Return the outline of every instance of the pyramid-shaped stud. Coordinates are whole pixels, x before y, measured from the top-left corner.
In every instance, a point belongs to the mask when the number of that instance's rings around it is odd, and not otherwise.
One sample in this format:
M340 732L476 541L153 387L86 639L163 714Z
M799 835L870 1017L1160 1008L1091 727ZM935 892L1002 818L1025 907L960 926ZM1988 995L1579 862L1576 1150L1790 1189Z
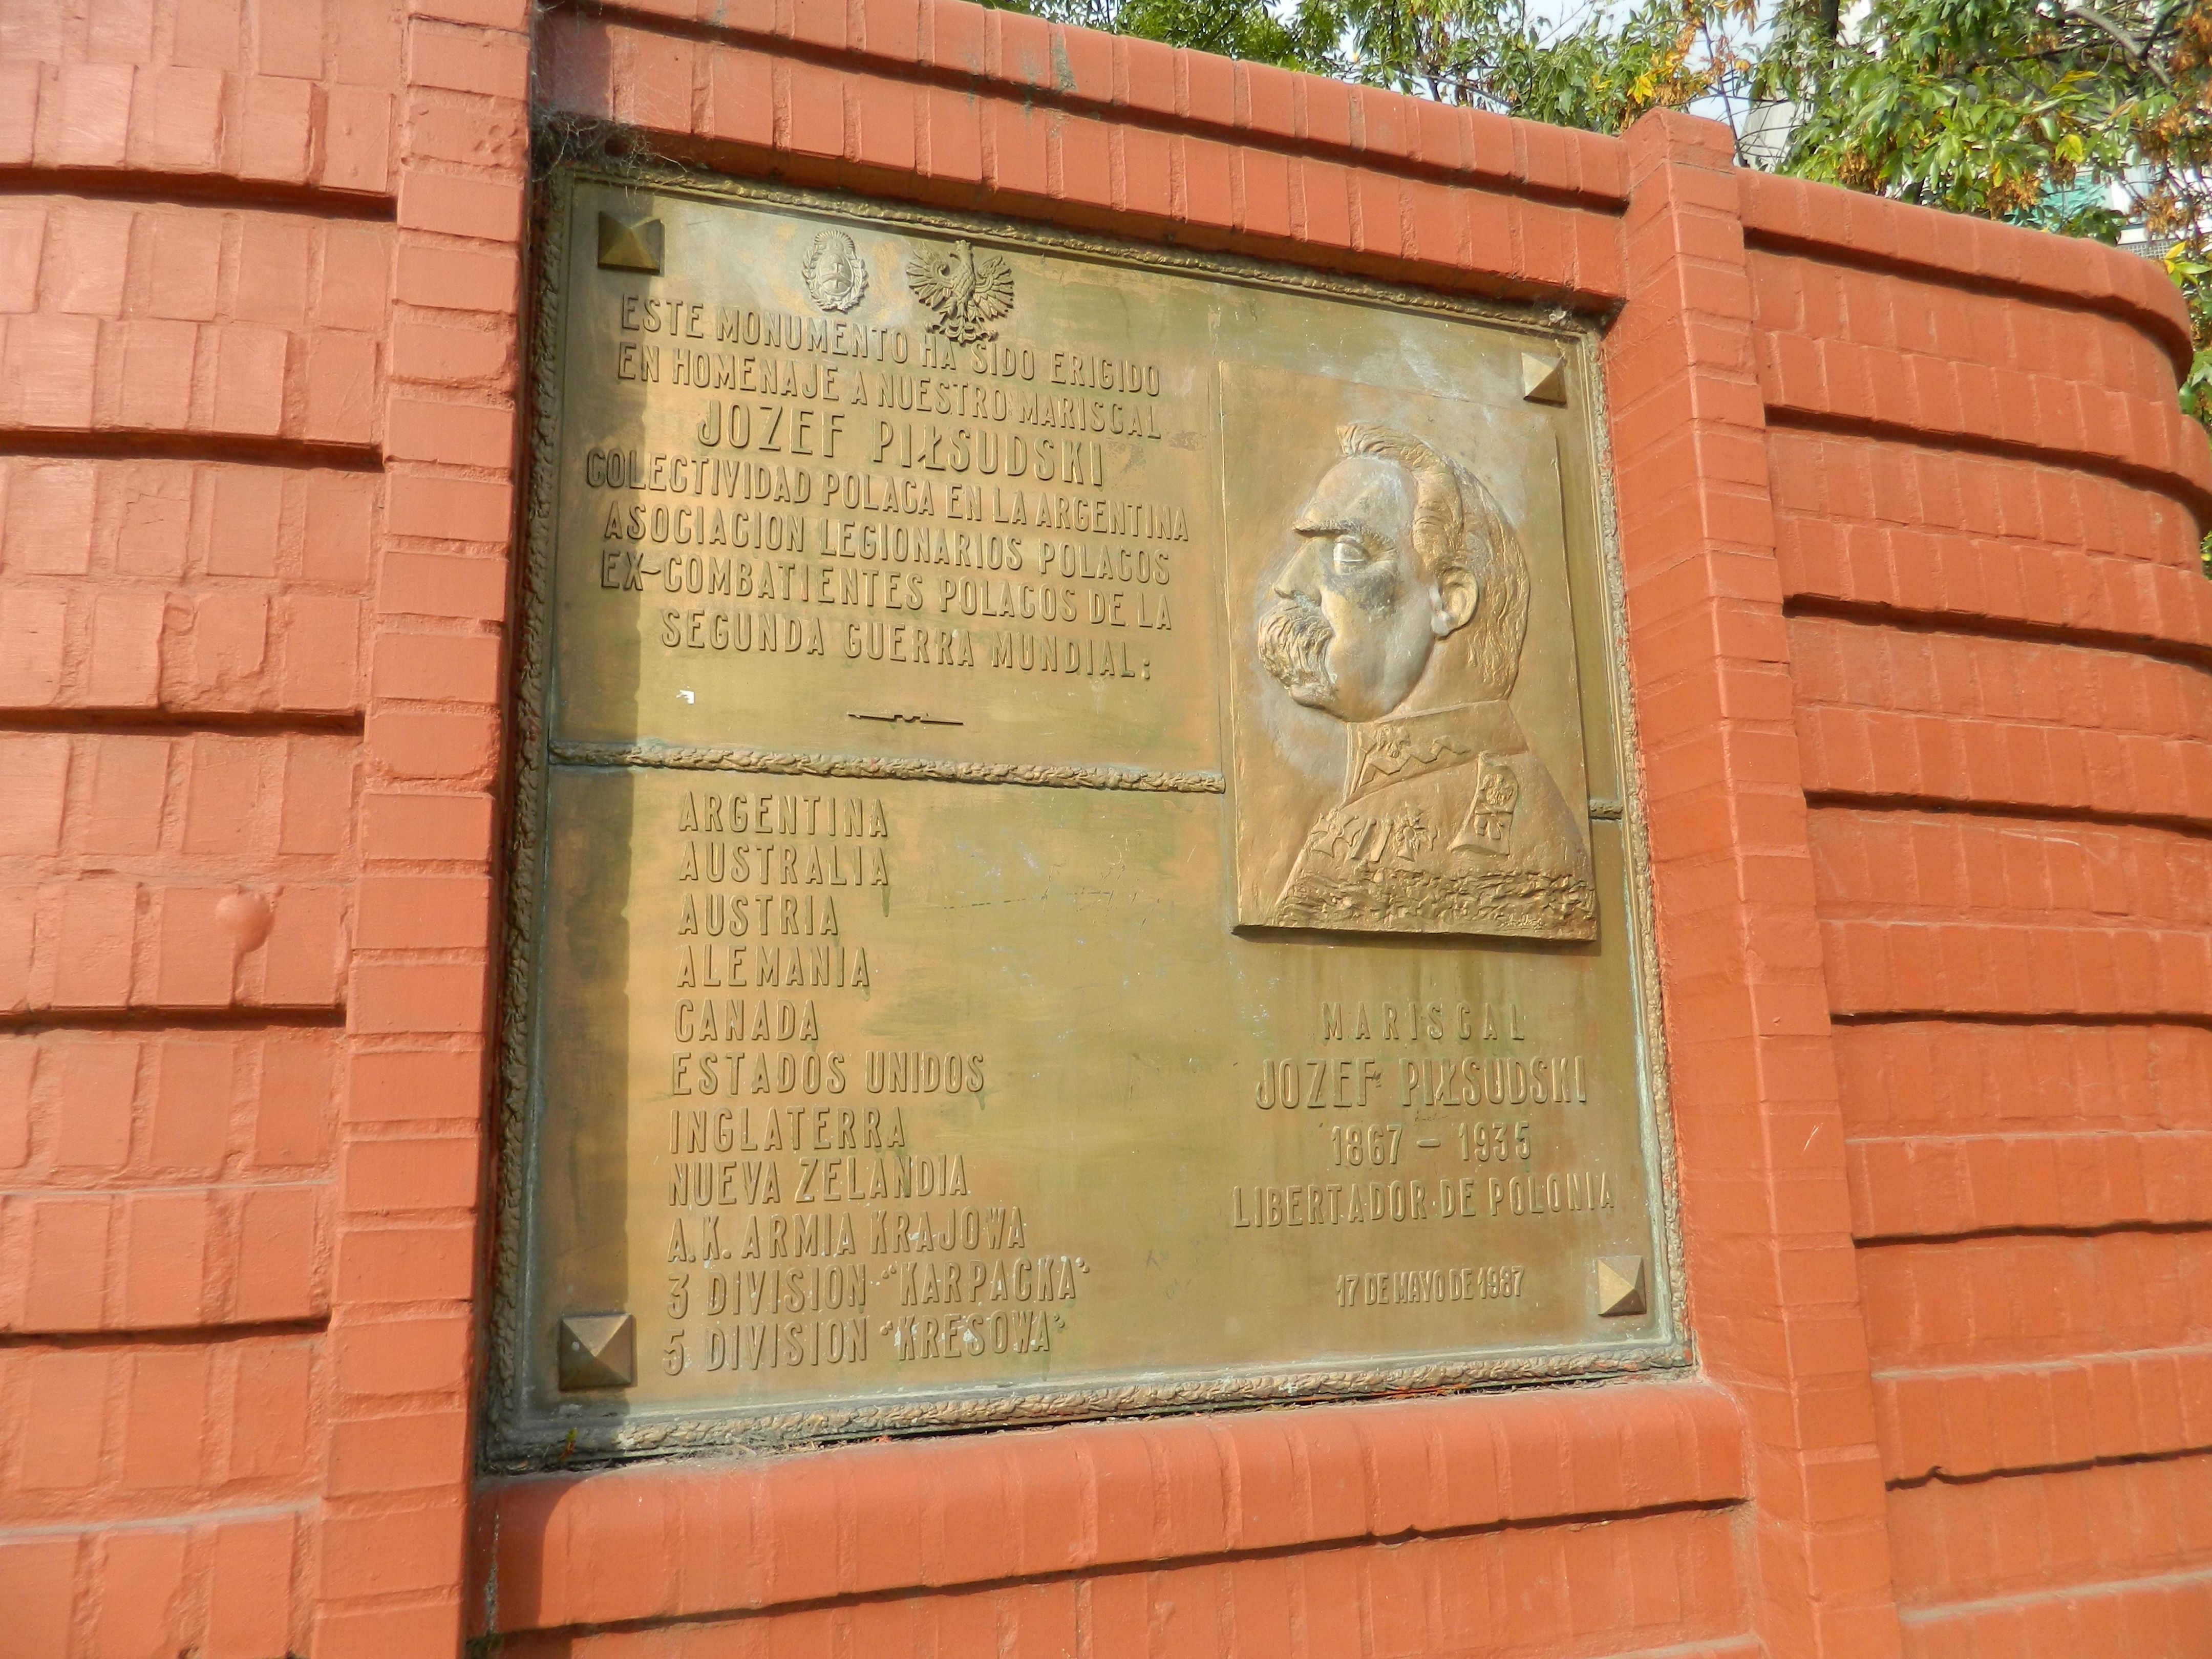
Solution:
M600 268L634 270L656 274L663 270L664 226L657 218L629 221L602 210L598 216L598 264Z
M635 1381L635 1322L627 1313L565 1316L560 1322L556 1337L558 1385L564 1391L632 1386Z
M1521 359L1524 400L1563 407L1568 400L1565 359L1547 355L1524 352Z
M1598 1315L1607 1317L1631 1316L1645 1313L1648 1309L1645 1259L1640 1256L1607 1256L1596 1258L1595 1276Z

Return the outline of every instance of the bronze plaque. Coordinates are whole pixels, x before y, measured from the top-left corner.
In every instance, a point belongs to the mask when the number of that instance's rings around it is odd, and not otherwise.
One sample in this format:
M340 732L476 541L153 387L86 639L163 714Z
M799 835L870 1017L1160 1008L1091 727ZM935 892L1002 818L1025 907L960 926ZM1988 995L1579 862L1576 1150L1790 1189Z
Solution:
M557 173L545 207L518 819L495 1456L510 1461L1610 1373L1680 1359L1636 805L1627 769L1590 334L1566 318L896 206L699 178Z

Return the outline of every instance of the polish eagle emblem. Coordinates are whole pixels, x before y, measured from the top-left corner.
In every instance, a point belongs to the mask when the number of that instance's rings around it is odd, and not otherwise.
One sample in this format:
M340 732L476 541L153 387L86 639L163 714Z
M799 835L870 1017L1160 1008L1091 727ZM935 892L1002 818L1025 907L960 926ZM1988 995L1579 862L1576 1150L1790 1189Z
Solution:
M996 337L996 330L988 325L1009 313L1013 305L1013 272L1006 256L988 250L977 252L964 240L942 246L927 247L910 257L905 270L915 299L938 314L928 328L958 343L966 344Z

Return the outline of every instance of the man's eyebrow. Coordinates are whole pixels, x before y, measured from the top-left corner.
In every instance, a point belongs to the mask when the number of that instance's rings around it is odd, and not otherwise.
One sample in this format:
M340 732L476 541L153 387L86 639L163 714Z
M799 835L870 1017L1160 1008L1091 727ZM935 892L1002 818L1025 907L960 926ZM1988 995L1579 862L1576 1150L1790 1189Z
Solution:
M1294 533L1304 538L1333 537L1352 535L1370 542L1380 542L1387 539L1369 521L1355 517L1318 519L1302 517L1292 526Z

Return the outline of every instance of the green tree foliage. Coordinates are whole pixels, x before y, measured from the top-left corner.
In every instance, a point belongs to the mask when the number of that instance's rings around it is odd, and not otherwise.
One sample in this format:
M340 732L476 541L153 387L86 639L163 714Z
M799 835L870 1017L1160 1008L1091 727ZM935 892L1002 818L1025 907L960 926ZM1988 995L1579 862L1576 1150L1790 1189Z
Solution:
M1526 0L988 0L989 3L1052 19L1403 90L1444 102L1474 105L1564 125L1613 131L1651 106L1683 106L1712 92L1727 75L1748 70L1729 38L1753 23L1759 0L1642 0L1619 17L1597 9L1561 24L1531 11Z
M1609 6L1554 0L1575 21L1532 13L1526 0L998 0L1042 15L1577 127L1615 131L1651 107L1695 107L1730 120L1747 161L1931 206L2112 241L2130 224L2148 229L2190 303L2199 351L2181 398L2190 413L2212 427L2212 0L1633 0ZM1762 149L1761 131L1786 133L1786 141Z
M2191 415L2212 426L2212 0L1876 0L1849 29L1821 0L1785 5L1750 79L1754 92L1788 100L1803 111L1783 164L1785 171L1949 210L2112 241L2130 224L2142 226L2163 246L2166 266L2189 300L2198 351L2181 398Z
M1327 0L1304 0L1294 8L1272 6L1267 0L984 0L997 9L1022 11L1052 21L1139 37L1224 56L1329 75L1342 73L1337 50L1342 30L1341 13Z
M1343 65L1354 78L1446 101L1492 108L1539 120L1600 131L1616 131L1651 106L1684 106L1715 89L1714 46L1735 8L1713 0L1646 0L1617 18L1592 11L1571 25L1558 25L1529 12L1525 0L1343 0Z

